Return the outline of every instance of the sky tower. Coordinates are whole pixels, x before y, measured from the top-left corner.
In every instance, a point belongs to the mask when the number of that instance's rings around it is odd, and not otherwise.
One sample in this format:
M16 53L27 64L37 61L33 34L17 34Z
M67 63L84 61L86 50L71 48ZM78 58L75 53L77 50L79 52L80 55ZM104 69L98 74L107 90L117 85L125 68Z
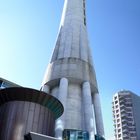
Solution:
M51 60L49 64L43 81L42 90L54 96L59 99L62 103L64 107L64 112L62 116L56 121L55 128L55 137L62 138L65 130L72 131L80 130L83 131L88 132L90 140L95 140L95 134L99 135L104 137L104 131L100 103L100 99L96 79L94 68L93 66L91 52L89 47L88 40L86 22L86 14L85 10L86 0L65 0L64 5L62 17L58 35L56 43Z

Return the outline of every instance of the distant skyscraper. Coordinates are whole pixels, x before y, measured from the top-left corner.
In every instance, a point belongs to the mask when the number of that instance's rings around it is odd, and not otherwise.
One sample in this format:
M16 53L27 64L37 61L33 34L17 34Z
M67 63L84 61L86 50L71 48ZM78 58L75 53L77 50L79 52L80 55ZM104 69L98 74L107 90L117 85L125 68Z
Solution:
M86 21L85 6L86 0L65 0L65 2L61 21L60 28L57 40L53 54L43 81L42 90L47 92L59 99L63 104L65 110L63 115L56 121L55 134L57 138L62 138L62 132L67 132L64 134L72 134L68 137L80 137L80 132L74 133L73 129L74 130L82 130L89 133L90 140L95 140L95 134L102 136L104 136L104 130L103 126L101 109L100 104L100 99L96 79L95 73L92 61L91 52L89 46L87 34Z
M115 136L115 140L140 140L140 97L136 95L130 91L123 90L116 93L113 97L113 114L114 118Z

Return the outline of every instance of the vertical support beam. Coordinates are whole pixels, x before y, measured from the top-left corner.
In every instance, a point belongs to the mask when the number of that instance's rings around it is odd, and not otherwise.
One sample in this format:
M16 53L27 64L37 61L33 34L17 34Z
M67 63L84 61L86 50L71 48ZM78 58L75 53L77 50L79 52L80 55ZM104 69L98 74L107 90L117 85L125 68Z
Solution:
M44 85L41 87L41 91L43 91L49 94L50 94L50 87L48 85Z
M93 115L92 102L91 91L90 87L90 83L88 82L84 82L82 87L83 97L84 110L85 124L85 129L89 132L90 140L94 140L95 139L94 134L95 134L94 129L94 120Z
M95 116L96 128L97 134L104 137L104 131L103 122L101 108L100 102L100 98L98 93L95 93L93 96L93 100L94 108Z
M56 120L55 129L55 137L60 138L58 139L62 139L62 135L65 125L65 115L66 103L67 99L68 85L68 80L65 78L61 78L59 88L58 99L60 100L64 107L64 112L62 116Z

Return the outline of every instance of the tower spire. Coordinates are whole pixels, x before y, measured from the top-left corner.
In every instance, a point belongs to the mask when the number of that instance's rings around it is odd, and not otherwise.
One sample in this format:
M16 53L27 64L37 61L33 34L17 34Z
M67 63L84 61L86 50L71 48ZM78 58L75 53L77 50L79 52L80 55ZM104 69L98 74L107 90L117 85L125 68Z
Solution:
M44 79L43 83L42 90L48 92L52 95L59 99L62 103L64 107L64 114L56 121L56 125L55 132L57 138L62 138L62 134L65 129L71 129L84 131L89 132L90 140L94 140L95 133L102 136L104 135L102 116L100 106L98 90L94 68L92 63L92 59L88 42L87 31L86 27L85 0L65 0L63 12L59 32L54 51L52 57L51 61L48 66ZM93 124L95 120L96 124Z
M51 61L54 61L61 58L66 58L70 57L77 58L81 59L92 64L92 59L90 54L90 50L88 46L88 42L86 26L86 22L85 7L85 0L65 0L63 12L60 27L60 29L56 44Z

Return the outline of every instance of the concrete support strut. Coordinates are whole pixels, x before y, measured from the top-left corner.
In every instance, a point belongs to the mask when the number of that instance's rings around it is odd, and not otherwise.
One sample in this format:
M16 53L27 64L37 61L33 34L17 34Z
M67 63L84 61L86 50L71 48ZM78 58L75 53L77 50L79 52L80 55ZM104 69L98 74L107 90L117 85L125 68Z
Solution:
M100 102L100 98L98 93L95 93L93 96L94 109L95 115L96 128L97 134L104 137L104 131L103 122L101 108Z
M65 78L61 78L59 88L58 99L60 100L64 107L64 111L66 108L65 109L66 106L67 97L68 89L68 80ZM65 110L63 114L59 119L56 120L55 129L55 137L60 138L58 139L62 139L62 135L65 125Z
M90 140L94 140L94 133L95 135L94 128L94 120L93 115L92 102L91 91L90 87L90 83L88 82L84 82L82 87L83 97L84 110L85 124L85 129L89 132Z

